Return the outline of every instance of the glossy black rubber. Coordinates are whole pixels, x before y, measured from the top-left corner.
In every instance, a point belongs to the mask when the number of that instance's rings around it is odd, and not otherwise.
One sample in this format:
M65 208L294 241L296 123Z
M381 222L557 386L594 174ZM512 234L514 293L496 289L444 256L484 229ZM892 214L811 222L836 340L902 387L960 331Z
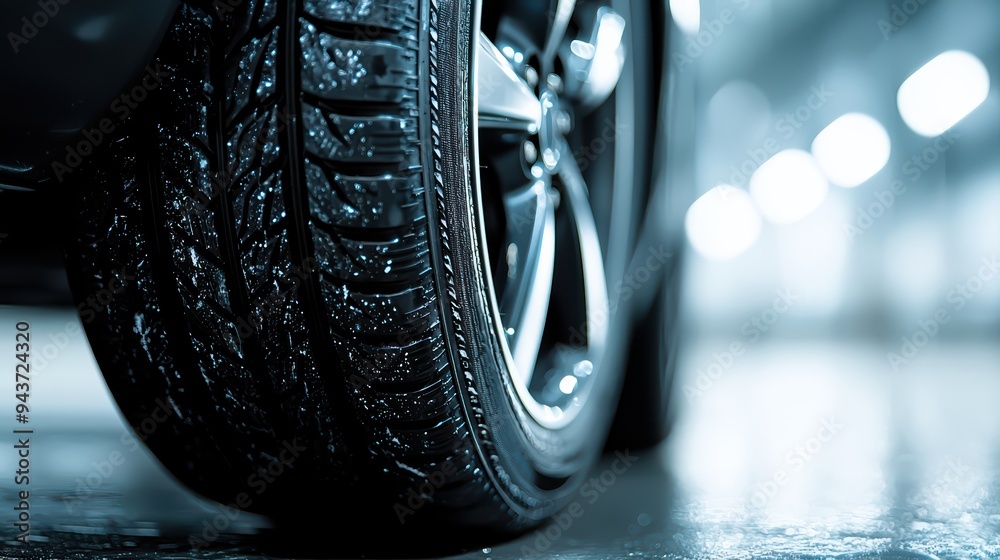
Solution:
M123 414L166 467L191 488L215 500L291 522L312 516L315 502L342 522L336 529L349 540L352 526L379 523L379 532L411 532L426 541L457 526L509 534L536 524L573 499L600 450L621 378L611 372L592 389L593 409L567 428L552 431L531 421L511 391L488 308L471 199L469 116L472 6L466 1L432 0L320 1L316 0L183 1L156 59L169 76L74 176L68 267L76 299L101 303L83 317L94 352Z
M65 163L70 151L78 151L81 142L87 143L101 131L95 128L100 118L129 110L130 90L147 72L146 66L166 31L178 0L105 0L101 2L77 2L69 0L6 0L0 3L0 25L4 39L0 49L0 67L3 71L3 85L0 89L0 101L4 126L0 127L0 188L27 189L55 194L63 176L53 165Z
M646 311L636 318L623 388L618 402L616 415L606 443L607 450L626 448L641 450L655 446L667 438L674 424L674 388L678 354L684 340L680 323L680 293L683 270L681 254L682 248L673 246L671 258L665 263L663 274L656 280L652 305L645 307Z

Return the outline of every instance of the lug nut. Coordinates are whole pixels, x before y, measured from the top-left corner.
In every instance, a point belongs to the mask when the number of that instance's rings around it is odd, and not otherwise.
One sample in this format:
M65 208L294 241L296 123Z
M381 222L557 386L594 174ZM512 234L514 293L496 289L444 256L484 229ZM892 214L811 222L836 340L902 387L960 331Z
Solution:
M569 114L565 111L559 111L556 119L556 123L558 127L563 134L567 134L571 131L572 127L572 120Z
M530 141L525 141L523 145L523 150L524 156L526 160L529 165L534 164L537 160L537 149L534 144Z
M559 209L561 202L561 194L558 189L553 188L549 188L547 192L549 199L555 210Z
M524 72L525 76L524 76L528 86L533 89L538 85L538 79L539 79L537 71L531 66L527 66Z
M547 85L550 90L557 94L562 93L563 84L562 80L560 76L556 74L549 74L547 77Z
M561 155L560 151L554 148L547 148L542 151L542 162L545 166L546 170L551 173L555 171L558 165Z

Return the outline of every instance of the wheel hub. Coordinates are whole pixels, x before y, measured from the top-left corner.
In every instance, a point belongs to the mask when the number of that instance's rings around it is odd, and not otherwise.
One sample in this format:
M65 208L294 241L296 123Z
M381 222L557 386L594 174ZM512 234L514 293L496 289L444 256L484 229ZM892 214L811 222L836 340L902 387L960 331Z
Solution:
M554 428L567 424L583 405L603 355L609 305L602 251L584 177L570 149L575 116L602 104L611 94L625 64L622 37L625 21L607 7L585 6L574 19L575 1L559 0L544 45L531 45L515 32L509 41L501 35L496 43L480 32L475 60L476 127L481 190L489 184L503 202L486 208L502 214L490 232L484 226L484 236L499 240L490 267L494 271L491 288L500 343L518 396L538 423ZM565 292L577 294L576 311L552 313L552 305L567 307L561 300ZM581 35L569 42L565 39L572 19ZM578 269L575 280L566 271L567 267Z

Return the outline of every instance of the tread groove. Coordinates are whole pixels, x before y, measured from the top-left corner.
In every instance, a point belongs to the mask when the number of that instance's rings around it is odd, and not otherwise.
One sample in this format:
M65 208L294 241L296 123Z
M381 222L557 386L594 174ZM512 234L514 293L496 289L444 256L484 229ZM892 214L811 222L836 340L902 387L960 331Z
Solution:
M233 215L230 188L217 188L216 229L222 249L220 259L233 313L236 317L248 320L253 314L247 279L241 265L237 228ZM225 133L227 128L225 110L229 96L220 88L215 88L208 105L207 133L212 156L208 158L210 169L209 173L214 176L231 177L232 173L226 160ZM229 57L222 50L214 49L209 60L209 74L213 83L225 83ZM241 338L239 344L244 355L249 354L251 363L260 361L258 329L250 329L250 335ZM252 385L260 395L262 388L253 376Z
M204 479L201 489L222 502L233 501L218 481L242 479L271 460L281 442L305 437L311 452L254 505L264 511L289 511L296 501L324 498L358 505L366 514L396 522L392 505L420 486L442 461L455 461L457 469L419 518L427 527L475 510L467 524L504 530L525 526L485 473L493 457L482 457L473 437L493 440L466 410L464 352L445 337L465 340L452 275L444 193L438 105L437 0L241 0L223 13L212 13L202 0L182 0L168 39L171 46L156 55L175 74L156 97L133 114L146 132L108 146L114 150L137 149L145 154L148 232L137 232L141 243L156 243L153 285L162 293L167 324L157 334L182 347L183 376L166 377L152 365L134 360L106 374L110 384L138 384L150 379L198 389L210 423L191 428L204 431L209 450L227 459L221 466L202 459L174 466L182 480ZM116 331L92 333L96 354L113 355ZM141 407L122 401L123 412L133 420ZM195 211L177 209L191 199L203 203ZM136 303L122 303L118 315L128 317ZM86 258L111 266L91 251ZM225 425L223 435L212 435L216 424Z

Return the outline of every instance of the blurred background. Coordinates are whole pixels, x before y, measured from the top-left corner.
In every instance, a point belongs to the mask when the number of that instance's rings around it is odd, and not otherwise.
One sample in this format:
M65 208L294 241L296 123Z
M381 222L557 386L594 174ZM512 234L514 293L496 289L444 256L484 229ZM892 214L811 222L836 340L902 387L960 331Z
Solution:
M996 558L1000 556L1000 354L1000 96L1000 2L988 0L670 0L670 97L679 109L662 128L679 133L670 144L661 176L671 194L662 211L667 231L685 240L681 339L673 401L674 428L665 444L649 452L572 526L470 554L478 558L523 557L528 552L569 557L793 557ZM104 388L57 270L58 254L45 257L54 267L30 268L37 250L0 237L3 303L46 307L0 307L0 336L13 339L14 322L30 319L42 350L35 383L38 488L49 488L39 516L51 537L105 550L106 538L162 551L180 535L198 534L219 509L175 490L177 486L141 449L133 452L120 438L127 432ZM3 504L12 492L13 453L0 453ZM223 533L254 533L267 524L245 513ZM44 236L50 227L6 214L3 223ZM117 449L128 457L113 476L100 475L101 465Z
M997 474L1000 445L998 322L1000 299L1000 104L995 81L1000 74L1000 3L988 1L896 0L886 1L670 0L677 31L672 42L676 72L694 74L696 147L677 181L696 184L697 198L683 218L687 252L681 361L674 397L676 424L663 452L684 513L705 523L701 534L722 547L710 556L850 554L894 551L948 557L996 557L1000 540Z
M996 2L915 0L900 1L670 0L675 19L684 35L674 53L675 62L697 75L697 146L692 173L701 197L686 217L686 234L694 249L688 270L691 325L701 332L724 334L735 318L752 316L780 288L792 289L801 299L777 329L802 336L892 340L942 305L954 284L976 274L982 257L990 258L1000 247L1000 159L1000 105L993 81L1000 70L1000 47L996 31L1000 8ZM987 289L948 326L948 337L991 334L997 323L1000 291Z

